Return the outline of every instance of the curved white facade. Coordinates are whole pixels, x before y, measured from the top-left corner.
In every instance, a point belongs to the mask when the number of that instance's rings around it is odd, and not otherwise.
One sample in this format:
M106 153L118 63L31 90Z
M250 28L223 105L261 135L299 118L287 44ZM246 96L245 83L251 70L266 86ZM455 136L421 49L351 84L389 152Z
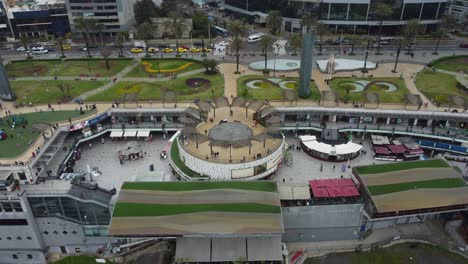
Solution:
M283 157L284 142L284 135L283 140L279 148L270 154L263 158L258 159L254 161L243 163L235 163L231 164L227 163L217 163L204 160L193 156L183 149L177 140L173 143L176 143L179 150L180 157L187 167L200 174L210 177L210 180L254 180L263 178L273 173L277 168Z

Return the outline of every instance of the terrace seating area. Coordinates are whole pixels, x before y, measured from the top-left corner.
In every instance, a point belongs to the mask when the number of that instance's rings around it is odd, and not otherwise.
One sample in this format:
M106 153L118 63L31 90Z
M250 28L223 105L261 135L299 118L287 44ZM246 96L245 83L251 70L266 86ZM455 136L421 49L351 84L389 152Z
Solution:
M314 198L327 198L350 197L359 197L360 195L352 179L325 179L321 180L314 180L308 181Z
M376 135L372 135L372 147L374 156L376 160L401 161L418 160L424 152L418 143L412 139L408 137L404 137L395 139L396 140L391 141L385 136Z
M468 147L467 147L456 145L440 142L428 140L418 140L418 145L419 143L422 148L432 149L437 150L450 152L467 155L468 153Z

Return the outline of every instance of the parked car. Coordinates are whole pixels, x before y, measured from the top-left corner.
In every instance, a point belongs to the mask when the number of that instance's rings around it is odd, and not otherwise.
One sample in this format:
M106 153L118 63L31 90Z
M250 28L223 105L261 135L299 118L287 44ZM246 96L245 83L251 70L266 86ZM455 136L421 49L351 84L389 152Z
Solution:
M202 49L202 51L208 53L212 52L212 49L210 48L204 48L206 49Z
M190 50L190 52L195 53L201 52L201 48L193 47L191 47Z
M187 49L183 48L184 47L179 47L178 50L179 53L183 53L187 52Z
M149 47L148 50L148 52L153 53L158 53L159 51L159 49L154 47Z
M468 42L464 42L460 43L459 47L462 48L468 48Z
M26 51L25 47L21 46L22 47L19 47L15 50L18 51Z
M62 46L63 50L71 50L72 49L71 45L67 44L63 44Z
M165 53L172 53L173 51L173 49L169 48L164 48L163 51Z

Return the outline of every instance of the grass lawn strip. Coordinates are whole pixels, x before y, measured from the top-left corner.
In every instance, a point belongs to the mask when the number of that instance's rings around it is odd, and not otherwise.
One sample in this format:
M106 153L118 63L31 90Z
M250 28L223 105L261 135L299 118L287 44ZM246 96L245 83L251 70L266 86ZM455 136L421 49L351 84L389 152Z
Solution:
M379 185L369 186L368 187L370 193L375 196L390 193L398 192L415 189L428 188L456 188L466 186L463 180L459 178L449 178L447 179L437 179L424 181L410 182L401 183L395 184Z
M444 73L439 72L435 72L431 70L427 69L422 71L417 74L415 82L416 87L429 99L442 104L448 104L451 102L449 98L450 95L457 95L465 98L465 100L468 100L468 94L463 93L456 88L457 82L456 77L452 75Z
M197 99L205 100L212 99L213 95L217 97L224 95L224 82L223 78L220 74L212 75L208 75L201 73L192 75L176 79L177 80L146 82L130 82L122 81L100 93L86 98L87 101L96 102L120 100L121 101L137 101L162 100L164 95L164 91L173 91L176 93L178 101L183 101ZM210 81L209 87L194 88L187 85L186 80L192 78L202 78Z
M403 79L398 78L394 77L386 77L364 78L352 78L338 77L332 79L329 84L330 88L336 92L341 100L346 100L346 89L340 84L356 81L383 82L388 82L393 84L397 86L398 90L391 92L387 92L381 89L374 85L370 88L367 92L373 92L379 94L380 98L380 102L393 103L403 103L405 95L410 93L405 84ZM367 101L366 94L366 91L356 92L350 91L348 101L353 101L360 102Z
M236 189L257 191L270 192L277 192L276 183L272 182L258 182L254 181L250 182L237 182L231 182L153 182L127 182L123 184L122 189L133 190L145 190L168 191L186 191L205 190L228 189Z
M7 133L8 137L4 140L0 141L0 158L14 158L24 153L24 152L37 137L40 136L40 131L32 128L36 124L46 124L55 123L68 120L70 118L80 117L79 111L50 111L46 112L39 112L19 115L27 120L28 122L24 130L20 124L13 129L7 124L7 118L3 118L3 124L0 125L0 129L3 129ZM89 111L85 111L85 115L91 112Z
M70 97L73 98L78 96L84 93L98 88L104 85L107 82L99 81L71 81L52 80L48 81L10 81L11 85L14 92L17 96L17 102L20 103L22 102L27 104L30 102L34 104L54 104L60 102L63 97L62 93L57 86L61 83L65 83L69 82L73 84L73 87L70 92Z
M111 70L107 71L105 60L101 59L81 60L71 60L66 60L60 65L58 71L57 69L56 75L61 76L75 76L86 75L106 77L110 77L115 75L126 67L130 64L132 60L128 60L114 59L109 60L110 69Z
M384 164L376 165L362 166L354 167L355 171L360 174L373 174L389 172L404 170L420 168L424 168L451 167L445 161L437 159L432 160L420 161L415 161L395 163Z
M161 216L202 212L233 212L256 213L273 213L278 214L282 211L279 206L275 206L262 204L248 203L216 204L149 204L127 203L117 203L113 213L113 217L140 217Z
M96 258L98 257L90 256L68 256L51 264L95 264L96 262ZM108 264L112 264L115 263L108 260L106 260L106 263Z
M59 66L63 62L59 59L51 60L37 60L31 59L33 60L28 60L12 61L6 65L6 69L9 77L22 77L43 76L53 76L56 72Z
M204 67L198 62L194 60L172 59L142 59L140 64L129 72L125 77L148 77L151 75L156 78L157 73L153 73L145 71L145 67L142 63L147 62L152 63L151 69L158 70L158 64L159 66L159 70L169 70L169 71L177 69L188 63L194 63L189 66L174 73L178 74L193 71ZM173 73L160 73L164 76L168 75L172 75Z
M444 58L440 58L439 61L434 63L433 65L437 68L448 71L454 72L465 71L465 73L468 73L468 55L454 57L452 58L448 57L448 58L444 60Z
M274 77L266 77L258 75L250 75L241 77L237 81L237 89L238 95L243 97L247 99L252 99L263 100L267 99L272 100L283 100L283 89L267 81L262 83L261 87L257 89L252 89L246 86L246 81L251 80L266 80L270 78L276 78ZM311 82L310 94L308 98L303 98L297 97L299 99L320 100L320 93L314 82ZM295 81L299 84L299 79L297 78L287 77L289 78L280 78L286 81ZM287 85L291 87L293 86Z

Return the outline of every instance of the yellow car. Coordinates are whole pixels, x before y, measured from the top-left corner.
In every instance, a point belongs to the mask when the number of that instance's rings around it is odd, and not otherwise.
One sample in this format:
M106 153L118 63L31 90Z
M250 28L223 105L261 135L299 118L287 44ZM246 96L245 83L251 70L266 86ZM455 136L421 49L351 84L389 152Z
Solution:
M173 49L169 48L164 48L163 51L165 53L172 53L173 51Z
M179 46L178 51L179 53L183 53L187 52L187 49L180 47Z
M207 48L203 49L203 52L207 52L208 53L212 52L212 49L210 48Z
M191 49L190 47L190 52L195 53L201 52L201 49L200 48L192 47Z
M63 50L71 50L72 49L71 45L67 44L63 44L65 45L62 45Z
M160 51L159 50L158 48L150 47L148 48L148 52L152 53L156 53Z
M143 49L141 48L132 48L131 51L131 53L142 53L143 51Z

